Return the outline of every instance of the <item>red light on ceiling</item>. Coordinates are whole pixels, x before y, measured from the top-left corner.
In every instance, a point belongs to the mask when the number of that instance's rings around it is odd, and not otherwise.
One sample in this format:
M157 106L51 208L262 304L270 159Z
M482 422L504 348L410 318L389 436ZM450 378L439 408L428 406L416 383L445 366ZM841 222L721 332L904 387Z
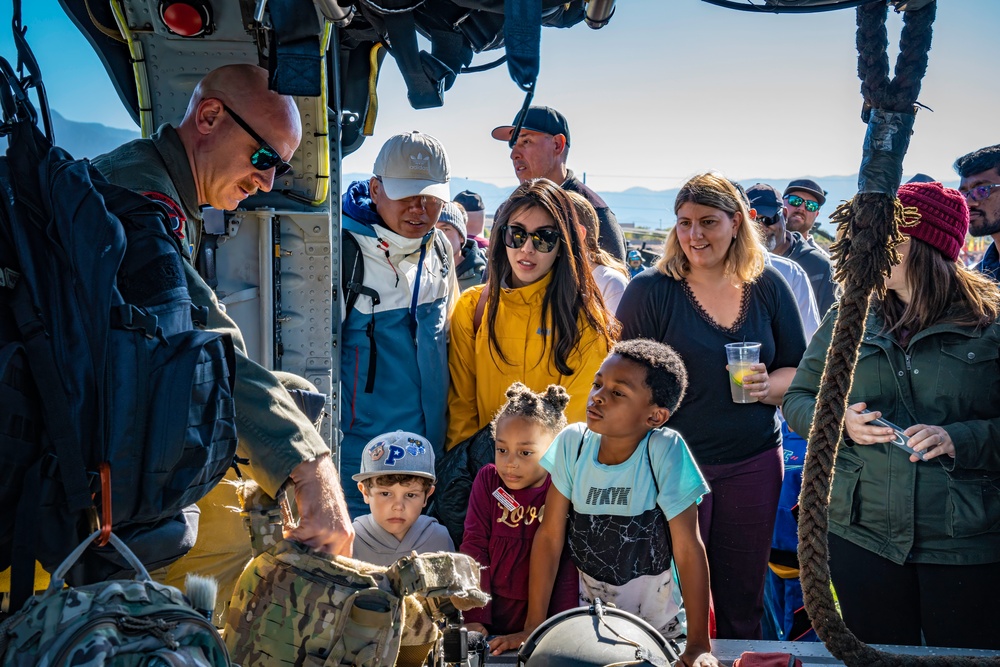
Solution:
M210 33L212 28L212 14L210 4L203 0L161 0L159 7L160 18L171 33L184 37L197 37Z

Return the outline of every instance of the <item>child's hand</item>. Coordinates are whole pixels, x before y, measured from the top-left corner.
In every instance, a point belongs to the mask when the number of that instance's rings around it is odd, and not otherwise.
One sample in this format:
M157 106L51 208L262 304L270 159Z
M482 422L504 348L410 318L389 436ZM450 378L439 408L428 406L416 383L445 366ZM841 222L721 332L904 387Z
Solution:
M687 667L720 667L720 663L716 657L712 655L708 647L700 647L689 644L681 656L681 663Z
M520 646L528 637L530 633L526 631L497 637L490 641L490 647L492 655L496 656L508 650L517 650Z
M489 633L483 624L479 623L466 623L465 626L468 632L476 632L480 633L484 635L484 637L489 635Z
M688 644L684 652L681 656L681 663L688 667L720 667L720 663L716 657L712 655L708 647L704 647Z

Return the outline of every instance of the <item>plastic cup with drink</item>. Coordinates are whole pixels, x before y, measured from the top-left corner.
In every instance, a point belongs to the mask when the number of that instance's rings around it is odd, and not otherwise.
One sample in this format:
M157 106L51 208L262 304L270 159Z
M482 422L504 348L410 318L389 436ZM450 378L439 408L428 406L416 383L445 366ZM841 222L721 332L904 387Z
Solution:
M750 366L759 362L761 344L754 342L740 342L738 343L730 343L725 345L727 355L730 385L732 400L736 403L752 403L757 402L758 398L750 394L750 389L744 383L745 378L756 373Z

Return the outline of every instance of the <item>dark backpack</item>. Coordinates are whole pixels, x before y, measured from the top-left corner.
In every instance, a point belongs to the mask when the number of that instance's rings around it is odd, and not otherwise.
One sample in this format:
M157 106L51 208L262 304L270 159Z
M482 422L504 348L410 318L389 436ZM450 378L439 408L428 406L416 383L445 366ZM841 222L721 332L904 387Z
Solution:
M89 584L132 569L106 542L111 527L149 569L166 565L185 553L195 542L197 510L190 507L216 485L232 462L235 451L234 350L230 337L196 329L178 242L168 230L167 212L158 203L107 182L86 160L74 160L39 130L26 87L37 85L46 129L51 128L36 64L18 32L19 12L15 13L15 42L30 74L19 80L8 62L0 57L0 94L9 146L6 158L0 158L0 382L0 536L0 570L12 565L12 608L17 608L31 592L35 559L50 572L97 526L104 528L103 538L88 549L66 578L71 585Z

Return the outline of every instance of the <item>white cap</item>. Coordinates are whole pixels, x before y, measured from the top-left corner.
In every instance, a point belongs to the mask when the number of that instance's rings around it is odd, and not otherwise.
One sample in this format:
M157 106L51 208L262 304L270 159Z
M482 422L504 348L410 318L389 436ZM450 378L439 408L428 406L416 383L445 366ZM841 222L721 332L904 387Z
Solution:
M446 153L440 142L433 137L416 131L393 136L382 147L374 165L374 174L380 178L386 194L390 199L397 200L419 195L432 196L445 201L450 200L450 168Z
M373 477L398 474L424 477L436 482L434 453L430 442L424 437L414 433L402 431L396 431L378 436L370 441L363 449L360 472L352 476L353 481L360 482Z

